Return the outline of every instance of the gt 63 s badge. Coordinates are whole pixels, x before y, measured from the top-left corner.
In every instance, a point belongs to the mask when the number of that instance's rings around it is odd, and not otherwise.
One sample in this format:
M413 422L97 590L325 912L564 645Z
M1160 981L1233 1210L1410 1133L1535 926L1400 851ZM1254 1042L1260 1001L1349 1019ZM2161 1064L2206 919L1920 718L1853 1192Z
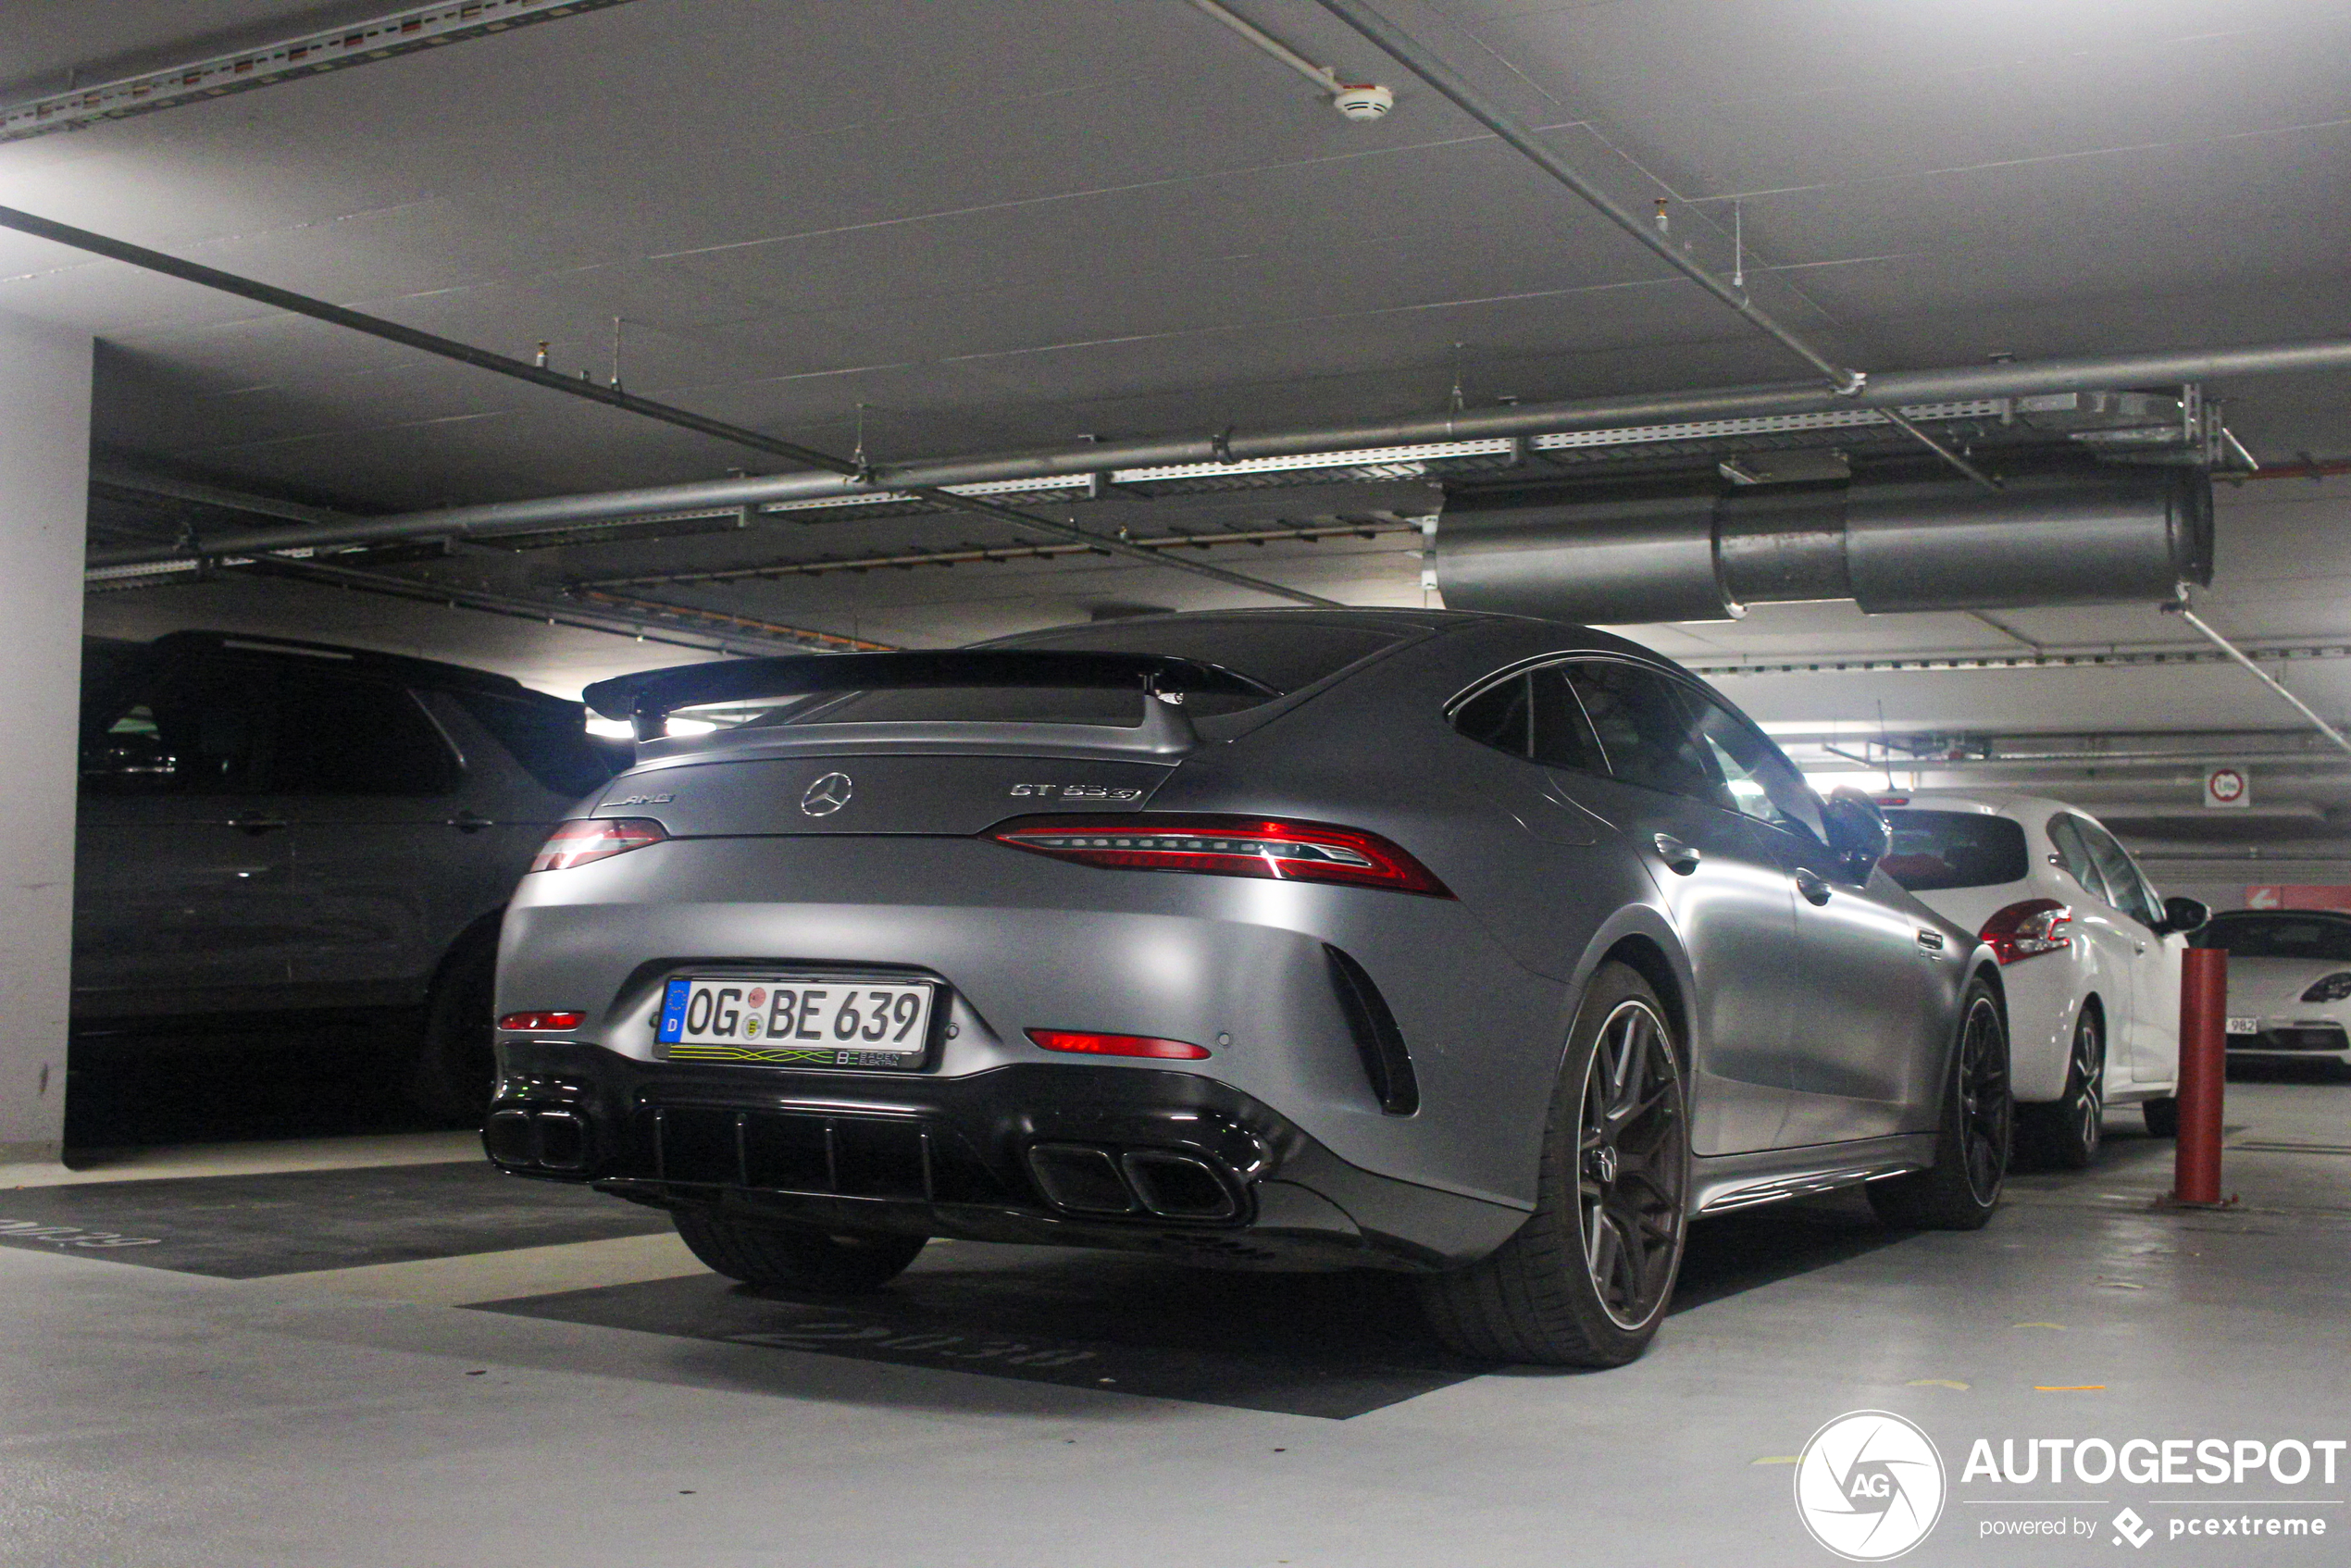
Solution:
M1083 784L1020 783L1010 787L1009 795L1015 798L1053 798L1057 799L1112 802L1128 802L1141 799L1144 792L1141 789Z

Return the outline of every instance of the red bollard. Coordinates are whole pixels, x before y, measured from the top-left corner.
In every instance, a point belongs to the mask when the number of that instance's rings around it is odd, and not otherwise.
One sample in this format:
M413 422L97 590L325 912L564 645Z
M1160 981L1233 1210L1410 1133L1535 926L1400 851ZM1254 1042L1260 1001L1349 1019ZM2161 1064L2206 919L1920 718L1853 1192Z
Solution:
M2177 1088L2178 1113L2173 1201L2184 1204L2220 1204L2227 989L2226 952L2217 948L2191 948L2183 953L2179 1064Z

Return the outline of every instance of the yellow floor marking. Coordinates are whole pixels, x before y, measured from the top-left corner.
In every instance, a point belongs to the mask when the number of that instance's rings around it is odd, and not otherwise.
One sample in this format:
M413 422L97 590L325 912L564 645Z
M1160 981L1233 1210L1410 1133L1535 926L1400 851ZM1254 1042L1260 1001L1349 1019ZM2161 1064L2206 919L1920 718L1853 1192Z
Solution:
M271 1276L252 1283L301 1292L359 1297L431 1306L453 1306L555 1292L637 1283L708 1273L673 1233L652 1235Z
M1963 1381L1937 1378L1925 1378L1909 1381L1906 1386L1910 1387L1936 1387L1960 1391L1970 1391L1971 1385Z
M1799 1463L1801 1455L1774 1455L1760 1457L1750 1462L1751 1466L1788 1464Z
M2063 1331L2066 1325L2052 1322L2022 1322L2012 1325L2012 1328L2039 1328Z

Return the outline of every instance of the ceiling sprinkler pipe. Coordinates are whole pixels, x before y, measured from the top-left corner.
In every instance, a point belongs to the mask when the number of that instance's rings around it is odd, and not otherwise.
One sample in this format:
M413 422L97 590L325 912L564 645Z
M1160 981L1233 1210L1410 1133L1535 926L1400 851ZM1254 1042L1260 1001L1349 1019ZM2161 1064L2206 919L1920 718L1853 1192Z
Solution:
M1394 445L1723 418L1827 412L1856 406L1876 408L2268 375L2351 371L2351 339L2079 357L1876 373L1863 392L1847 400L1812 382L1758 385L1492 407L1367 423L1250 433L1177 435L1007 454L919 460L878 468L869 482L825 472L749 477L399 514L330 526L220 532L206 539L204 553L215 554L446 535L493 534L700 509L717 509L994 481L1079 476L1122 469L1361 450ZM92 553L92 566L128 565L185 557L187 551L159 544Z

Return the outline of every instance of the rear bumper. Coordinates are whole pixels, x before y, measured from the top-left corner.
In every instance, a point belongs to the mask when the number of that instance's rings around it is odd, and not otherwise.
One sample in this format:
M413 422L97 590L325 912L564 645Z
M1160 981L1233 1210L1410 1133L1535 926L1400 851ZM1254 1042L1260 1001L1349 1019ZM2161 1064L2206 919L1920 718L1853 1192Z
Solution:
M1340 1159L1276 1111L1233 1087L1196 1074L1076 1064L1018 1064L963 1076L799 1071L646 1062L591 1045L538 1040L500 1045L501 1086L483 1138L493 1161L511 1174L577 1182L656 1207L704 1206L803 1224L1000 1241L1150 1250L1231 1266L1451 1268L1485 1256L1524 1222L1523 1211L1366 1172Z

